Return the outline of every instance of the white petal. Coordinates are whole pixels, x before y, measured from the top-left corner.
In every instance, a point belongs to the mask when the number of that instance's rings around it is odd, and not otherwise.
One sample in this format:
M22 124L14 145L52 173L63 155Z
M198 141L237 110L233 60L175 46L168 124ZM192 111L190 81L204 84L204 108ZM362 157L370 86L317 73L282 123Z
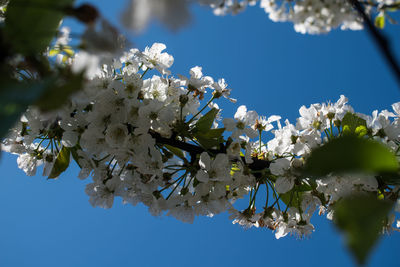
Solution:
M275 188L278 193L283 194L289 191L293 188L294 184L294 179L290 177L280 177L276 180L275 184Z

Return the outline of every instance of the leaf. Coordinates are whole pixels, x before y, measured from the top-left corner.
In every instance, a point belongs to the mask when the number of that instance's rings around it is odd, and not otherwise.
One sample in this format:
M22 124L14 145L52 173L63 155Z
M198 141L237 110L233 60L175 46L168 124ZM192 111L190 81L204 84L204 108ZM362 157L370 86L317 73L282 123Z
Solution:
M202 132L201 135L205 138L217 139L221 138L223 133L224 133L225 129L226 128L219 128L215 129L211 129L205 132Z
M326 144L312 151L309 157L306 161L305 168L305 173L310 175L323 176L333 172L337 173L348 172L353 172L360 171L370 173L392 173L398 170L399 165L394 154L384 145L375 141L357 137L352 135L349 135L334 139Z
M294 207L298 208L301 205L303 198L302 196L304 192L312 191L312 187L308 185L304 184L301 185L297 186L296 186L291 190L283 194L279 194L279 196L283 203L284 203L290 207Z
M218 147L222 142L223 141L219 138L215 139L209 138L207 136L200 133L199 133L195 135L196 140L205 148L208 149L210 149L214 147Z
M375 19L375 26L378 28L383 29L385 25L385 17L384 13L381 12Z
M74 0L11 0L7 7L7 11L5 15L5 26L4 31L9 42L12 46L16 53L20 53L24 55L32 55L44 52L47 48L52 40L55 36L60 23L65 14L64 9L74 3Z
M299 207L301 204L302 199L301 198L302 193L296 193L296 191L295 190L291 190L283 194L279 194L280 200L288 206L291 207Z
M82 169L82 167L80 163L79 162L79 161L81 157L79 156L77 151L79 150L77 149L81 147L78 145L72 148L70 148L70 151L73 158L79 167Z
M194 136L203 147L207 149L210 149L214 147L219 147L224 141L222 135L225 130L225 128L220 128L216 129L210 129L204 132L200 132L200 131L194 133Z
M343 134L346 135L350 134L354 134L360 137L361 137L367 133L367 125L365 120L352 113L348 112L349 113L346 113L342 120Z
M181 149L168 145L164 145L167 149L175 155L182 159L186 159Z
M56 158L55 162L49 176L48 175L48 179L52 179L56 178L63 172L68 168L70 161L70 155L71 149L67 147L63 146Z
M206 132L210 130L212 126L217 114L218 114L219 110L215 108L212 108L212 109L199 119L195 125L195 127L193 130L193 132Z
M49 77L41 81L29 82L23 82L0 77L0 84L2 85L0 89L0 138L4 137L7 133L10 127L12 127L24 112L25 112L29 105L36 105L43 111L49 111L60 107L68 98L71 94L81 89L83 85L83 74L70 74L65 77Z
M3 138L7 133L10 127L12 127L31 103L37 100L45 91L52 82L54 81L50 79L39 82L32 83L22 82L12 80L8 79L0 79L0 84L2 85L0 89L0 138Z
M39 107L43 111L50 111L58 108L74 93L80 90L83 86L84 78L83 73L77 74L68 73L66 76L61 79L56 80L53 84L51 84L38 100L33 103L35 105Z
M391 210L393 203L388 201L378 200L376 196L372 195L359 195L343 199L335 205L334 214L334 221L336 225L346 236L348 246L359 264L364 264L373 247L378 240L384 225L385 220Z

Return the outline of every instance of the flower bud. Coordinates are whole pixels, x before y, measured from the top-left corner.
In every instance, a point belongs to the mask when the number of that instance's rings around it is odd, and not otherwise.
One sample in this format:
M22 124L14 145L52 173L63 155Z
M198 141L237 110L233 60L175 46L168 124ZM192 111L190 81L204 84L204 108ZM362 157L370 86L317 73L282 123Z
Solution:
M186 95L180 95L179 98L180 106L183 107L186 105L189 100L188 96Z

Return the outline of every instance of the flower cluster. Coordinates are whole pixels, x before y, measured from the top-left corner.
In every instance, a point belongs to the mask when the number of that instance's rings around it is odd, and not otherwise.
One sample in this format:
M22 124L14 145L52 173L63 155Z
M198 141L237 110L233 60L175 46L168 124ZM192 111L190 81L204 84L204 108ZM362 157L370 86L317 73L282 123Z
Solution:
M276 22L283 22L288 21L293 23L296 31L301 33L316 34L325 33L337 28L343 29L358 30L363 29L363 23L362 19L353 7L350 0L282 0L260 0L260 7L264 9L270 19ZM193 1L185 0L131 0L129 6L126 10L123 17L124 24L128 27L137 30L141 30L149 23L150 19L157 19L170 28L176 29L190 21L190 14L188 4ZM247 6L254 6L259 0L196 0L199 4L208 6L212 8L215 15L237 14L245 10ZM370 16L376 16L384 18L388 11L398 8L399 2L392 0L373 0L359 2Z
M84 89L76 94L60 109L51 113L43 113L38 108L30 107L3 142L2 150L18 155L18 166L28 175L35 175L38 166L44 164L43 175L53 178L58 177L68 166L71 155L80 168L79 179L92 178L86 189L91 205L106 208L112 207L115 197L121 197L123 202L132 204L143 203L153 215L167 214L185 222L192 222L197 215L211 216L228 210L233 222L248 227L267 227L274 230L277 239L291 233L300 236L309 235L314 228L310 221L314 212L327 213L329 218L333 217L332 207L338 200L355 192L370 192L398 199L399 186L379 183L374 175L357 174L343 175L330 174L326 177L312 178L303 176L302 169L305 161L312 151L336 136L349 130L342 123L349 114L366 123L361 132L391 148L396 153L399 149L400 125L400 103L393 104L393 111L373 112L372 116L355 113L343 95L336 103L318 104L300 108L300 115L295 126L286 120L282 127L279 116L261 116L241 105L233 118L222 118L216 101L225 98L235 103L224 79L216 80L203 74L201 66L192 68L189 77L182 76L174 77L169 69L173 64L174 58L165 51L165 45L156 43L142 51L134 49L98 69L86 83ZM249 199L247 208L240 210L235 208L237 199ZM262 142L263 134L270 130L275 136L267 142ZM390 229L395 221L395 215L391 215L387 224ZM261 199L267 200L261 211L256 209ZM77 53L75 60L80 60Z

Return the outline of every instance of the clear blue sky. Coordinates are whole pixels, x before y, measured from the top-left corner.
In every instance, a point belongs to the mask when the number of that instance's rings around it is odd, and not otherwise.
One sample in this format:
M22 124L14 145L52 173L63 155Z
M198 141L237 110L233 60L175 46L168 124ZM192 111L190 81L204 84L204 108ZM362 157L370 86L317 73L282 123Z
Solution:
M0 212L0 267L47 266L67 267L74 266L291 266L353 266L354 262L344 246L342 238L329 221L316 215L312 221L317 229L309 239L299 241L291 236L276 241L272 231L261 229L245 230L231 222L225 214L211 218L197 218L193 224L185 224L169 217L152 217L142 205L134 207L122 204L118 198L111 210L105 210L91 207L84 192L86 182L77 179L78 169L74 166L57 180L48 181L42 176L28 177L17 168L16 157L3 154L0 164ZM243 104L263 115L277 114L294 122L300 106L329 100L336 101L341 94L346 95L355 109L369 114L375 109L390 109L391 104L400 100L400 90L385 63L366 32L335 31L325 35L312 36L295 33L290 23L272 23L261 8L254 7L237 16L215 17L209 9L193 8L195 16L191 25L174 34L155 24L142 35L131 39L141 49L157 41L167 44L167 49L175 58L173 73L188 74L190 68L197 65L202 66L204 74L217 78L224 77L239 103L222 105L224 116L232 116L239 105ZM372 254L369 266L399 266L400 234L395 232L391 236L383 238ZM106 17L119 26L117 17L125 1L92 0ZM388 25L387 30L396 48L400 47L400 26ZM74 25L73 32L79 30Z

